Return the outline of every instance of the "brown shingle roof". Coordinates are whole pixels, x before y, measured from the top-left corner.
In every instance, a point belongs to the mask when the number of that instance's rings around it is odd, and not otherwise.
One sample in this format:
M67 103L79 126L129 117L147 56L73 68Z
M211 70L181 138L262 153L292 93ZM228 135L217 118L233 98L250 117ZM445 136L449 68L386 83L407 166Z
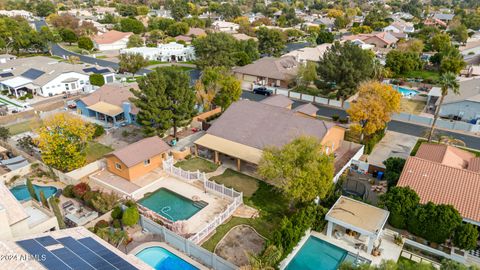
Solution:
M124 38L128 37L134 33L130 32L120 32L115 30L111 30L101 35L98 35L93 37L93 41L97 43L98 44L110 44L118 41Z
M247 100L242 100L232 104L213 124L206 133L262 150L267 146L275 146L280 147L290 142L297 137L302 135L315 137L322 139L330 128L334 126L333 124L311 118L303 117L288 109Z
M87 96L79 99L88 106L92 106L99 102L103 102L111 104L116 106L121 107L123 102L129 102L129 98L134 97L130 90L131 88L138 89L138 85L135 83L129 84L112 83L104 85L97 90L91 94ZM132 104L132 108L131 112L134 114L138 113L138 109Z
M149 137L129 145L121 149L115 151L106 155L114 155L124 163L127 167L131 167L143 161L170 150L170 146L164 142L161 138L155 136L153 137Z
M434 162L441 163L448 166L463 169L467 169L469 162L476 156L469 152L452 146L441 144L434 144L422 143L415 156L422 159L429 160Z
M279 107L285 108L293 104L293 101L289 98L283 95L274 95L260 101L261 103Z
M397 185L400 186L408 186L414 190L419 196L422 203L426 203L430 201L437 204L449 204L454 206L464 218L480 222L480 200L478 196L480 193L480 173L448 166L440 163L434 162L417 157L409 157L407 160Z
M244 74L256 76L265 77L273 79L284 80L289 80L294 79L298 71L298 63L293 56L285 56L280 58L269 57L265 57L258 60L251 64L233 69L234 72Z

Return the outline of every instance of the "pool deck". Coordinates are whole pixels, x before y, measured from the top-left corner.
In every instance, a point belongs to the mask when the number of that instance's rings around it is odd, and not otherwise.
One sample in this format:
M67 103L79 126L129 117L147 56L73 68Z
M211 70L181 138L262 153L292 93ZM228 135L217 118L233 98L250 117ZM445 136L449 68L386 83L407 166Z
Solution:
M140 245L135 248L131 251L129 252L128 256L130 257L132 256L136 258L135 255L141 251L147 248L152 247L160 247L164 248L182 259L201 270L205 270L209 269L196 261L189 257L185 254L168 245L167 243L163 242L148 242Z

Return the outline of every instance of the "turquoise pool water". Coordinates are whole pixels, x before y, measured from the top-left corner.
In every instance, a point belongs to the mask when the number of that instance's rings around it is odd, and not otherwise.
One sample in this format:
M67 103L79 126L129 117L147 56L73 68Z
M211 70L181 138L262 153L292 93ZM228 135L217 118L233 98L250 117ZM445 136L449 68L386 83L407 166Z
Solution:
M393 88L397 90L400 94L405 97L406 96L412 96L412 97L418 94L419 92L415 90L398 86L393 86Z
M338 269L339 265L344 261L348 254L347 251L335 246L320 239L312 236L310 236L305 243L294 257L287 266L285 270L334 270Z
M203 208L205 207L205 205L199 204L191 200L169 190L165 188L161 188L156 191L147 197L140 200L139 203L144 206L152 210L166 218L172 221L183 220L187 220Z
M26 185L21 185L11 188L10 190L17 200L22 201L31 199L30 193L29 193ZM46 198L48 198L55 194L57 192L57 188L56 188L52 186L43 186L33 185L36 194L38 199L40 199L40 191L43 191Z
M167 250L161 247L150 247L143 250L136 254L136 258L137 257L147 264L153 268L157 270L194 270L199 269Z

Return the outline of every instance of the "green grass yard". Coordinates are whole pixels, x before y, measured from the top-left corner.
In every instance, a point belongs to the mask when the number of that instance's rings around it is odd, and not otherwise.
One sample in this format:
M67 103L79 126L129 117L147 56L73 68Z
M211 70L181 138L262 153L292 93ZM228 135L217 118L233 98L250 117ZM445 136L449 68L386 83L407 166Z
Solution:
M86 160L87 158L87 163L90 163L102 158L104 155L108 153L113 151L114 149L109 146L104 145L100 143L92 141L87 144L86 152L87 154Z
M202 246L208 250L213 251L215 247L218 243L229 230L235 226L243 224L252 226L260 234L270 240L273 233L280 225L282 219L288 208L288 199L284 196L274 187L264 182L249 176L227 169L224 174L211 178L211 180L224 184L244 193L244 203L259 210L260 216L253 219L233 217L227 222L216 229L216 233L207 240Z
M212 162L202 158L194 157L196 158L192 158L185 160L184 160L177 162L174 166L181 168L184 170L191 171L195 171L199 170L199 171L207 173L215 171L218 167L218 165L217 165Z
M25 132L32 131L36 129L41 127L42 123L42 121L38 119L33 119L7 126L9 130L11 135L17 135Z

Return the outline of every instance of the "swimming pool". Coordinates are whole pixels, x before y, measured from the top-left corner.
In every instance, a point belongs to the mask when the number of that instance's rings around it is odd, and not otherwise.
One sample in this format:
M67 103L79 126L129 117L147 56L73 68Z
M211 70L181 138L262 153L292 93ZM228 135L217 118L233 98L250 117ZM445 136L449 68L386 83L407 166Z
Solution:
M135 255L138 258L153 268L157 270L194 270L199 269L192 265L169 251L164 248L156 246L158 247L151 247L144 249Z
M369 264L369 261L361 257L357 258L355 255L351 254L345 250L320 239L316 237L310 236L298 252L289 263L285 269L288 270L315 270L319 269L326 270L337 270L343 261L348 261L353 263L360 262Z
M410 96L412 97L418 94L419 92L415 90L394 85L393 88L397 90L402 96L406 97Z
M20 185L12 188L10 190L17 200L22 201L26 200L30 200L31 198L30 194L26 185ZM57 188L52 186L43 186L33 185L36 194L38 199L40 199L40 191L43 191L46 198L48 198L55 194L57 192Z
M147 197L140 200L139 203L144 206L154 211L164 217L172 221L183 220L187 220L207 205L205 202L195 202L165 188L161 188L156 191Z

